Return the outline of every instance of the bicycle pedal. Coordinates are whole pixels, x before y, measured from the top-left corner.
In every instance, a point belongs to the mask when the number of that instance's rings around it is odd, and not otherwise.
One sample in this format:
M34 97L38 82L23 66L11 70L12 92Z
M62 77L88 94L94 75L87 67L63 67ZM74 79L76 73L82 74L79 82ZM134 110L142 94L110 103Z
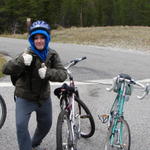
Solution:
M102 115L98 115L99 119L103 122L101 123L107 123L109 119L109 115L108 114L104 114Z

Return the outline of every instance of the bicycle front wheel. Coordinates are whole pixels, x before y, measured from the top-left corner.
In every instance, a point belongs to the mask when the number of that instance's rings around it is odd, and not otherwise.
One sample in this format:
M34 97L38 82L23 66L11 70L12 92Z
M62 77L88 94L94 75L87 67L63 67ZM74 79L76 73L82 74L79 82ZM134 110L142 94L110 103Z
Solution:
M111 127L108 131L108 134L105 145L105 150L130 150L131 141L131 137L129 125L128 125L127 121L122 118L120 118L119 120L118 118L117 125L116 123L115 127L114 127L113 123ZM112 132L113 128L115 129L114 131L114 135Z
M82 133L80 133L82 137L87 138L91 137L94 134L95 130L95 123L92 115L90 111L86 105L85 105L83 101L82 101L77 97L75 97L75 115L77 116L79 113L80 117L80 132Z
M73 142L71 129L71 125L69 121L69 113L67 111L63 110L64 111L61 111L58 117L57 124L56 134L56 138L57 150L75 150L73 146Z
M4 123L6 119L7 110L6 109L6 105L4 100L2 96L0 94L0 130L4 124Z

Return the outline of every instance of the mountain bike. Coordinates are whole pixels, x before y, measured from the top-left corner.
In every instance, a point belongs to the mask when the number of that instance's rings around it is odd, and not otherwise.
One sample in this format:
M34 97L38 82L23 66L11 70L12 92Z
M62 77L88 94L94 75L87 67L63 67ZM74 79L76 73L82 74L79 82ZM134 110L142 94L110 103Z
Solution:
M57 150L77 150L77 143L80 138L80 137L87 138L91 137L94 133L95 131L95 123L92 115L90 111L83 101L80 98L78 89L75 85L75 83L73 77L69 68L75 65L79 62L87 58L85 57L81 57L83 58L77 58L73 60L72 59L66 67L65 67L67 71L69 79L69 84L65 83L60 87L54 90L54 94L59 98L61 111L59 114L57 122L56 136Z
M0 130L4 124L4 123L6 119L6 117L7 111L5 102L2 96L0 94Z
M139 100L140 99L144 98L147 93L148 95L149 90L147 85L145 89L145 86L142 84L137 82L128 75L126 74L119 74L118 76L113 79L113 83L111 88L107 88L108 91L112 91L112 90L117 93L117 95L114 101L109 114L104 114L98 117L104 123L108 122L108 132L106 141L105 146L105 150L130 150L131 140L131 135L129 126L127 122L124 118L124 113L123 115L124 107L124 103L129 100L129 96L132 94L133 86L136 85L146 90L143 96L138 96Z

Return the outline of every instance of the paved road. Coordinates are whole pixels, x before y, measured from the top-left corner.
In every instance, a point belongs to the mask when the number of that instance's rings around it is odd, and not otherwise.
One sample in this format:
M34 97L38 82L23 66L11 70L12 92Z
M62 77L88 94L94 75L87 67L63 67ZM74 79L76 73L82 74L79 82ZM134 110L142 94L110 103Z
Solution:
M98 47L77 45L69 44L62 44L52 43L51 47L57 50L60 55L64 64L69 60L78 57L83 56L87 56L88 59L79 64L78 66L74 67L73 71L75 74L75 79L79 81L96 80L110 79L119 73L122 72L128 73L136 79L141 80L150 78L150 54L148 53L130 51L110 49L111 48L102 48ZM89 107L94 117L96 124L96 131L95 135L91 138L86 140L82 139L79 144L80 146L80 150L86 149L87 150L103 150L103 147L106 135L106 126L99 121L97 116L98 114L107 113L112 103L112 99L115 97L115 93L109 93L104 89L108 86L101 84L80 84L79 89L81 92L81 97L83 100ZM149 146L150 144L150 106L150 96L146 97L143 101L137 100L136 95L140 93L140 91L135 89L129 101L126 105L125 110L126 110L125 114L126 118L130 125L132 136L132 145L131 150L150 150ZM8 85L6 86L0 87L0 92L3 96L5 100L7 105L8 111L7 119L4 126L0 131L0 150L18 150L17 146L15 130L15 119L14 115L15 108L15 104L13 101L13 95L14 87ZM22 40L9 39L5 38L0 38L0 51L12 57L14 57L20 52L25 49L27 45L28 45L26 41ZM54 97L52 92L53 102L53 125L50 132L44 141L42 145L49 147L49 150L55 150L56 145L55 142L55 134L56 122L59 110L59 105L58 100ZM30 130L32 136L35 126L35 114L33 114L29 124ZM2 84L2 82L9 82L9 77L6 77L0 80ZM52 90L59 86L57 85L52 85Z

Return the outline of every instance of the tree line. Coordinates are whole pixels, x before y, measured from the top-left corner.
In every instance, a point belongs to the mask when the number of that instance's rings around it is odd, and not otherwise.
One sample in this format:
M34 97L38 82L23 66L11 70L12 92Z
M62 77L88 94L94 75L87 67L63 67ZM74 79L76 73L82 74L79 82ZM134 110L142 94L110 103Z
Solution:
M96 26L103 26L126 25L133 25L150 26L150 0L0 0L0 33L22 33L27 31L26 19L31 17L32 21L39 20L44 20L48 22L53 28L57 28L59 26L68 27L75 26L79 27L79 26L83 27Z

